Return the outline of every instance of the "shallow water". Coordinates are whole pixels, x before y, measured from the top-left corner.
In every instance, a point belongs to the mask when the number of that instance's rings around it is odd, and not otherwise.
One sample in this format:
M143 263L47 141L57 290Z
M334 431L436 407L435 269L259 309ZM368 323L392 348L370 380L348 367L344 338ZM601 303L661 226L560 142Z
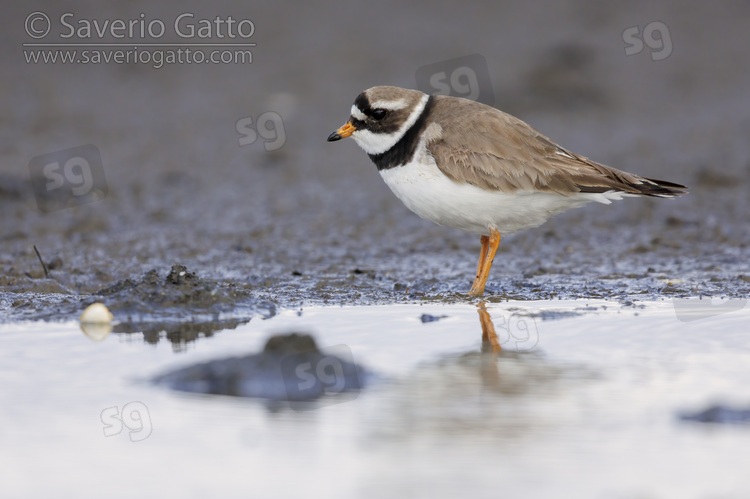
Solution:
M112 333L99 342L86 337L76 322L7 324L0 327L0 400L12 401L0 415L4 496L35 496L54 489L58 497L99 497L102 490L117 490L119 495L136 495L146 487L150 493L186 497L209 495L287 497L315 492L318 497L448 496L495 497L500 493L516 497L741 497L750 487L750 479L744 471L750 455L750 426L686 422L680 416L718 402L735 407L748 407L750 341L746 333L750 306L712 315L705 307L685 321L687 307L666 300L631 306L606 301L560 300L486 304L502 351L493 353L490 343L483 343L479 309L474 305L397 305L358 307L305 307L195 340L176 353L167 342L148 344L140 334ZM294 331L311 332L321 348L345 344L355 359L378 377L354 398L331 397L303 410L281 407L269 408L262 400L181 394L149 382L157 374L201 361L256 352L271 334ZM69 480L69 476L86 476L86 488ZM423 313L442 319L423 323ZM116 418L128 412L124 426Z

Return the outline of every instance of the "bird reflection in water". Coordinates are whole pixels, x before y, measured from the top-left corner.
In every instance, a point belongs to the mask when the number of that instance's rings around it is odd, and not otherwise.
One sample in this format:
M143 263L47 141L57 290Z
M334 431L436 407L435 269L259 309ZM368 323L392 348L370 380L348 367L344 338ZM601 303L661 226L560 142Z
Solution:
M498 315L495 319L498 323L496 329L495 324L486 308L486 302L480 302L477 306L482 332L482 351L497 354L503 353L502 345L510 346L510 351L519 352L530 351L536 347L539 337L536 321L533 316L516 313Z
M482 331L482 353L488 353L488 352L497 354L502 351L495 328L489 313L486 309L485 302L482 302L477 305Z

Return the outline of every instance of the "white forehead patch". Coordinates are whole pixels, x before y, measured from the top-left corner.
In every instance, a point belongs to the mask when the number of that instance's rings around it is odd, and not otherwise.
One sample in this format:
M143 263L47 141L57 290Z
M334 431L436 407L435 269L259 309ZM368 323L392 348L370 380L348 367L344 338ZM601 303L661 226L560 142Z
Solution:
M351 116L363 122L366 118L366 116L356 105L352 105L351 112Z
M388 100L379 100L371 103L371 108L376 109L399 110L408 107L408 102L404 98L396 100L386 101Z

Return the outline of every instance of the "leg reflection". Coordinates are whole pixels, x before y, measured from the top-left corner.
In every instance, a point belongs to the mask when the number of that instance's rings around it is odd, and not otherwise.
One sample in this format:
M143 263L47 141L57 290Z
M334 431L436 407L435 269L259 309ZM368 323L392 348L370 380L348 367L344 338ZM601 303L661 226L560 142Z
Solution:
M482 352L500 353L502 350L491 318L485 307L485 302L482 302L477 305L482 331Z

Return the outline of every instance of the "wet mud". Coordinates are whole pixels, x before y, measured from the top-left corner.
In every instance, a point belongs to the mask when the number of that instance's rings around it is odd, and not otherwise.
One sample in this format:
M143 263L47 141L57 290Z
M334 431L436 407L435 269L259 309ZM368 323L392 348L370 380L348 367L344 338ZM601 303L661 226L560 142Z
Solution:
M680 420L684 421L722 425L750 425L750 408L739 408L726 405L717 404L696 412L685 412L679 415Z
M480 249L478 238L419 219L392 195L365 154L352 142L327 143L326 136L348 115L352 100L363 88L380 83L414 87L417 68L455 54L480 52L488 62L496 106L525 120L565 147L617 168L690 186L690 193L677 199L627 199L608 206L591 205L559 215L540 227L502 238L486 290L486 301L600 298L622 303L701 296L734 298L750 296L750 172L748 76L748 52L738 49L745 43L743 16L728 9L711 9L709 14L673 8L670 26L681 33L673 55L663 61L606 50L634 20L622 10L585 9L589 17L546 26L542 34L514 33L526 11L520 5L471 24L472 31L504 35L527 45L479 47L469 40L426 40L415 30L423 48L385 64L378 54L403 52L404 38L341 47L338 39L361 40L355 27L362 14L345 8L336 17L338 37L324 37L311 27L333 22L321 12L309 9L301 26L275 6L255 7L252 14L266 27L251 68L235 65L166 67L161 70L135 65L32 65L22 62L20 51L4 54L8 70L0 112L4 139L0 159L0 321L72 319L94 300L103 300L121 323L116 330L151 329L138 323L191 322L227 324L311 304L465 303ZM30 180L29 166L35 156L90 143L99 149L107 186L103 200L46 210ZM261 141L245 146L238 141L237 120L271 110L282 116L286 139L283 147L268 152ZM320 57L308 61L289 58L289 34L317 39ZM691 27L692 15L708 19L726 35L709 41ZM456 29L455 20L435 19L427 34ZM404 19L421 18L419 7L395 5ZM164 282L175 266L184 266L188 275ZM587 39L557 31L581 23L575 33L591 33ZM507 33L496 28L500 18L510 23ZM8 36L23 28L20 20ZM33 246L47 266L46 274Z
M346 396L363 389L368 375L363 368L348 360L319 350L312 335L294 333L269 337L262 352L226 359L219 359L181 369L158 376L152 381L175 390L199 394L220 395L264 399L269 401L269 408L276 410L291 406L296 409L313 408L307 404L327 396Z

